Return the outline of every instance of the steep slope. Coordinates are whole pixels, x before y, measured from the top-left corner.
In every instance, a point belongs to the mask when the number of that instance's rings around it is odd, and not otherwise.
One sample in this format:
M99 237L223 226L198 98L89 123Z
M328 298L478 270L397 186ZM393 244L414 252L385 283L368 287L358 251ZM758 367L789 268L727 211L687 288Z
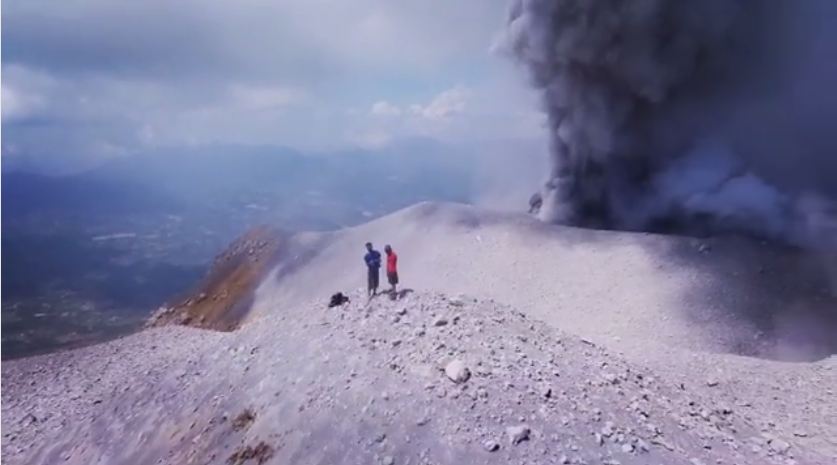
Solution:
M147 323L148 326L161 326L171 324L182 324L196 327L226 331L237 329L253 302L253 294L268 272L275 266L280 254L283 241L283 234L272 228L264 226L252 229L237 239L222 253L216 257L207 275L195 291L181 301L169 307L162 307L153 313Z

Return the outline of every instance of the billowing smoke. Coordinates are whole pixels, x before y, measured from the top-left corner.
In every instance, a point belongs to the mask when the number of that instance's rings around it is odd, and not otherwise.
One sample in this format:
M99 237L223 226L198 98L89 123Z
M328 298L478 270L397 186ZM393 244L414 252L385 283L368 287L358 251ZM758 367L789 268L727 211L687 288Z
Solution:
M551 173L541 192L532 198L532 207L544 220L606 228L683 232L698 234L732 231L797 242L819 239L824 227L834 233L833 199L837 191L837 26L837 2L829 0L514 0L501 46L526 67L547 113L551 142Z

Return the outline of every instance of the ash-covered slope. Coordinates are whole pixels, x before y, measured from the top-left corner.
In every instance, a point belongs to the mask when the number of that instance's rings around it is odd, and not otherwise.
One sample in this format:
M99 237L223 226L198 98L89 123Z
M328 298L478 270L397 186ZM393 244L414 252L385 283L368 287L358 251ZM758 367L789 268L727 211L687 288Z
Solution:
M830 339L805 330L805 340L775 324L793 316L829 332L834 299L820 270L824 263L793 251L740 240L699 241L674 237L594 231L544 225L522 215L498 214L460 205L422 204L365 225L332 233L300 234L283 241L278 264L255 291L253 309L239 330L225 333L175 326L156 328L111 343L3 364L3 461L11 464L256 463L645 463L830 464L837 455L837 406L834 401L837 370ZM370 239L380 247L389 242L399 254L402 284L413 291L396 303L380 297L367 303L362 291L352 291L349 306L325 309L330 293L355 289L364 285L363 244ZM818 358L817 362L789 363L730 355L722 352ZM471 374L465 382L456 383L443 370L454 360L460 360ZM529 428L529 439L514 445L508 435Z
M679 386L647 369L626 362L601 347L557 331L510 308L491 301L416 292L396 302L381 298L367 302L360 292L351 294L352 303L330 310L320 303L285 307L261 315L234 333L215 333L184 327L156 328L127 339L75 351L3 364L3 459L8 464L267 463L329 464L346 463L572 463L647 464L773 463L828 464L829 458L801 446L761 432L747 421L743 407L717 402L703 379Z
M256 292L253 316L340 290L366 286L361 258L365 241L392 245L398 253L402 287L474 295L509 304L548 325L584 337L624 354L628 359L657 370L674 384L719 381L723 386L715 391L716 401L745 405L753 422L771 434L798 441L837 457L837 405L832 388L837 349L837 258L734 237L696 240L684 237L600 231L545 224L526 215L496 213L464 205L426 202L360 226L331 233L297 235L287 244L286 259ZM772 360L822 360L818 363L778 363Z
M331 233L297 235L287 244L286 259L257 292L255 313L282 305L325 296L327 292L364 286L363 244L370 240L380 249L390 243L399 255L400 274L406 287L483 296L510 304L550 324L627 352L642 353L661 345L699 351L736 353L778 359L820 359L837 351L837 250L829 257L742 238L693 239L684 237L592 230L544 224L526 215L498 213L460 204L423 203L363 225Z

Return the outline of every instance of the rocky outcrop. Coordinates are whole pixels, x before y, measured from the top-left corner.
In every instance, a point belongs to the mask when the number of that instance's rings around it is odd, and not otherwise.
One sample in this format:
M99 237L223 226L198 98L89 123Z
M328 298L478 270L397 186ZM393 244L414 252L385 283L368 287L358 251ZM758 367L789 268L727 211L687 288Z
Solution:
M146 326L158 326L177 324L224 331L229 331L237 328L247 314L252 304L252 294L278 259L284 236L280 231L267 227L258 227L251 230L236 240L222 253L216 257L207 275L195 291L174 305L161 307L152 314Z

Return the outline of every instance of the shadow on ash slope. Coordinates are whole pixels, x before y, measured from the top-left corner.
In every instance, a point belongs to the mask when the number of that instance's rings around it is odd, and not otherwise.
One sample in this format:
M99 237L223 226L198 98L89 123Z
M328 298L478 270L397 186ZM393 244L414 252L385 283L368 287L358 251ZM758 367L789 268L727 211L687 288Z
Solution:
M130 338L80 350L3 364L3 460L9 464L269 463L325 464L552 463L597 464L827 464L829 459L794 440L785 440L758 429L748 418L748 407L719 403L712 392L723 387L701 381L678 386L585 341L561 333L496 302L416 292L397 302L379 298L367 303L361 292L354 292L350 305L328 310L321 304L291 306L258 316L235 333L216 333L181 327L153 328Z
M295 236L285 261L259 291L254 311L322 296L325 291L354 288L362 283L362 270L357 269L363 242L370 240L382 247L388 241L399 252L401 273L410 287L489 297L521 309L547 323L626 352L644 354L658 345L707 352L721 352L784 360L818 360L837 353L837 286L837 256L811 255L802 251L736 237L705 239L581 229L545 224L524 215L494 213L463 205L424 203L361 226L332 233Z

